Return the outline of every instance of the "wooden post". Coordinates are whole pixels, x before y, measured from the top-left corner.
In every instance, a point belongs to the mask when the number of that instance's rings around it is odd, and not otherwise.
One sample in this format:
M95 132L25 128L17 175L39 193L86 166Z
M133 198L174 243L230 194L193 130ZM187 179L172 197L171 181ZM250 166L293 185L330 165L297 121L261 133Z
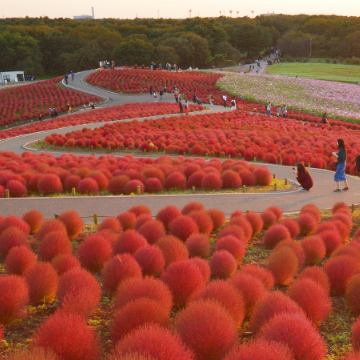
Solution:
M285 179L285 185L288 185L288 181L289 180Z
M137 195L140 195L141 194L140 190L140 186L137 186Z
M196 191L195 186L192 186L192 192L195 193Z
M275 181L274 186L274 190L277 191L277 183Z
M274 180L276 178L276 174L274 172L273 177Z
M245 193L246 186L244 185L242 185L242 192Z
M93 217L94 219L94 224L97 225L98 225L98 215L96 214L95 213Z
M5 198L10 198L10 194L9 189L5 189Z
M353 213L355 210L355 206L353 203L351 206L351 212Z
M76 196L76 188L73 187L72 190L72 196Z
M256 157L255 156L253 161L256 163L257 161Z

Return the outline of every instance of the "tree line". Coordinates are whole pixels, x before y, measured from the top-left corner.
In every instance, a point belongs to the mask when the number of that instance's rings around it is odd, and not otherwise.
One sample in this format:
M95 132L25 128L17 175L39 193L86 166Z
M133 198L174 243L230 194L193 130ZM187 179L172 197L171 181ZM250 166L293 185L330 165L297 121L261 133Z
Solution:
M290 15L266 16L234 18L227 17L179 19L142 19L126 20L112 19L82 20L38 18L18 18L0 19L0 47L1 51L0 66L1 70L23 70L28 74L38 75L45 74L62 74L71 70L76 71L97 67L100 60L114 60L117 65L147 65L153 60L158 64L174 63L183 68L193 67L204 68L221 61L229 64L259 56L260 52L269 52L272 47L278 47L284 55L295 57L309 57L310 38L312 45L312 57L360 58L360 21L358 17Z

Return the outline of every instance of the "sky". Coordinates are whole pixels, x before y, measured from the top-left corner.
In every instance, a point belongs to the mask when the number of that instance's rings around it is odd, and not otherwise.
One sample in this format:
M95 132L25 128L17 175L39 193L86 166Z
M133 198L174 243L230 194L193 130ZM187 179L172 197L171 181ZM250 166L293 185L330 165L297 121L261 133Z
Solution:
M227 0L223 2L212 0L183 0L179 2L172 0L105 0L60 0L0 0L0 17L34 17L47 16L51 18L65 17L71 18L75 15L91 15L91 9L93 5L95 12L95 18L109 18L132 19L136 17L143 18L157 18L159 10L159 16L165 18L184 18L189 17L189 10L192 9L192 16L211 17L222 15L230 16L230 10L232 10L232 17L245 16L253 17L264 13L271 12L286 14L331 14L347 16L360 16L360 0L354 0L302 0L298 1L290 0L259 0L251 1Z

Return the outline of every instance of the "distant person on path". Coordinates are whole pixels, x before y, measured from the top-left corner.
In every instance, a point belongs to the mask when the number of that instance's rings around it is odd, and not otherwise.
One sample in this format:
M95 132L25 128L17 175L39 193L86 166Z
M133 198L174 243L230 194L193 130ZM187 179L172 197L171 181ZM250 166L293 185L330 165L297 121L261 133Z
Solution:
M66 79L68 79L68 75L66 74L64 75L64 79L66 86L68 84L68 80Z
M178 94L176 93L175 92L174 97L177 104L178 102L179 98L178 100Z
M349 190L348 183L346 179L345 173L346 163L347 153L345 144L343 139L338 139L337 144L338 148L338 152L333 152L332 154L337 157L338 161L334 164L337 168L334 176L334 180L337 184L337 189L333 191L336 192L341 192L340 186L340 182L344 181L345 185L344 191L345 191Z
M159 70L162 70L162 65L163 64L159 63Z
M236 103L235 99L232 99L231 102L231 110L236 110Z
M165 95L166 98L167 96L167 89L168 88L164 87L163 92Z
M196 101L198 105L202 105L202 102L200 98L198 97L196 97Z
M282 110L280 105L278 105L277 110L277 117L280 117L281 116L281 112Z
M213 97L211 93L209 96L209 104L212 105L213 105Z
M94 103L91 101L89 103L89 107L92 107L90 108L95 109Z
M162 88L159 93L160 97L160 101L162 101L163 92Z
M157 96L158 98L157 93L157 92L154 92L154 102L157 102Z
M224 107L226 107L226 103L227 97L224 93L223 97Z
M303 163L302 162L297 164L297 169L293 168L293 172L297 175L297 180L302 187L301 191L302 190L304 190L309 191L313 186L313 180L308 170L305 168Z
M282 111L283 119L286 119L286 115L287 111L285 104L284 104L282 108Z
M184 103L185 109L187 109L189 108L188 102L189 101L185 100L185 105Z
M267 112L266 113L266 117L267 115L271 116L271 103L269 102L266 107Z
M71 71L71 76L73 82L74 79L74 73L75 72Z
M49 108L50 115L53 120L54 114L53 109L51 108Z
M193 99L193 103L196 104L196 97L197 97L195 92L194 91Z
M54 115L55 116L53 117L58 118L58 113L56 107L53 109Z
M151 84L149 90L151 96L153 93L153 89Z
M325 112L322 117L322 121L321 119L322 124L329 124L327 116L327 112Z
M180 113L183 113L183 107L181 99L180 98L179 103Z

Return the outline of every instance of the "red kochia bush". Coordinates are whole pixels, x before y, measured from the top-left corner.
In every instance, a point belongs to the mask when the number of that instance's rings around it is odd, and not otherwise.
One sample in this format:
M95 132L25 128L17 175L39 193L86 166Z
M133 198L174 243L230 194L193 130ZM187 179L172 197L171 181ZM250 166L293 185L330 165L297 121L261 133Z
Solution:
M282 209L280 207L276 206L271 206L266 209L267 210L268 210L272 212L276 215L276 221L280 221L282 217L283 213Z
M190 217L186 215L181 215L171 222L170 229L170 234L180 239L185 242L190 235L197 233L199 233L199 229L195 221Z
M36 238L41 242L46 235L50 232L57 231L57 232L61 232L66 235L67 235L67 231L65 225L60 221L56 219L50 219L45 221L39 230L36 235Z
M129 359L123 356L137 353L138 354L146 356L146 359L142 358L138 360L147 360L153 359L160 360L195 360L195 356L191 350L185 345L177 333L174 334L169 330L154 324L147 324L130 333L117 343L109 360Z
M6 189L9 190L10 196L12 198L18 198L27 197L28 192L26 186L21 183L20 181L16 180L11 180L7 182Z
M215 246L215 250L226 250L231 253L239 265L241 263L246 251L245 244L234 236L230 235L222 237L216 242Z
M261 280L252 275L239 272L227 281L231 284L242 294L245 301L246 312L247 316L251 314L257 302L264 296L267 291Z
M189 252L190 256L194 257L198 256L203 258L207 258L209 256L210 252L210 240L208 235L204 234L193 234L186 240L185 245L187 248Z
M284 240L280 242L279 242L274 249L274 251L276 251L282 247L287 247L293 250L298 260L298 263L300 269L303 265L305 261L305 254L303 249L300 243L296 241L292 240Z
M208 301L197 301L192 303L176 317L175 328L188 346L193 349L196 355L199 360L209 360L207 359L221 360L232 348L237 343L238 333L234 322L228 311L218 303L214 301L206 300Z
M257 213L250 211L251 212L247 212L245 216L251 225L253 230L253 235L255 235L259 233L263 228L263 222L261 218Z
M163 190L163 186L161 182L158 178L149 178L145 180L144 184L145 188L145 191L149 193L155 193L159 192Z
M16 246L11 249L8 254L5 261L5 268L7 273L17 275L22 275L25 271L36 263L36 255L30 250L28 246Z
M173 299L174 305L180 307L185 306L188 301L200 291L205 287L205 281L199 269L195 264L188 260L181 260L169 265L168 269L162 274L161 278L171 291L173 295Z
M351 216L347 215L344 213L339 212L335 214L334 214L332 218L332 220L338 220L342 222L347 226L349 230L353 227L353 222Z
M247 264L241 268L240 272L243 273L251 275L259 279L263 284L267 290L271 290L274 285L274 278L271 272L262 267L252 264Z
M163 253L161 249L155 245L150 245L152 246L147 245L147 246L142 247L135 252L134 256L135 260L139 263L143 275L157 276L163 272L165 265L165 259Z
M28 236L22 231L18 229L15 227L11 226L2 231L0 235L0 256L5 257L13 247L22 246L28 246L27 239Z
M157 220L153 220L147 222L140 227L138 231L147 241L149 244L153 244L157 242L161 237L165 236L166 232L165 233L165 228L162 222Z
M348 238L350 233L349 229L342 221L333 219L332 221L336 227L339 233L342 238L343 242L345 242Z
M42 213L34 209L29 211L24 214L23 213L22 219L29 225L31 234L35 234L40 228L43 222L43 217Z
M69 239L66 235L61 232L55 232L50 232L44 236L44 237L38 248L38 255L40 260L45 261L50 261L56 256L60 254L72 254L72 245Z
M320 222L322 218L321 213L319 209L316 205L312 204L307 204L301 208L300 214L307 213L311 213L316 219L317 223L319 223Z
M102 236L98 234L94 234L86 238L84 242L78 247L77 253L82 266L91 272L95 273L99 271L103 268L105 263L112 257L112 247L110 243Z
M113 246L114 254L128 253L132 255L139 249L149 244L148 243L146 239L146 238L136 231L131 229L130 229L122 233L118 239L114 242Z
M345 297L347 304L350 308L356 315L360 315L360 300L359 302L360 296L360 274L357 274L350 279L346 287ZM360 346L360 325L359 327L359 348Z
M168 189L176 189L181 190L186 189L186 177L182 173L178 171L174 171L167 176L165 183L165 188Z
M328 231L323 231L318 234L322 240L325 246L326 250L326 256L330 256L334 251L340 247L342 243L342 239L338 231L329 229Z
M202 211L194 211L188 214L188 216L192 218L196 223L199 229L199 232L202 233L206 234L210 234L214 227L211 218L206 212Z
M175 206L171 205L169 205L159 211L156 216L156 219L160 221L164 224L166 230L168 231L170 228L170 223L176 218L181 215L181 213L179 209Z
M73 360L81 360L85 359L94 360L98 360L101 358L100 351L100 342L94 330L86 324L86 319L78 315L70 313L65 313L61 311L57 311L46 319L37 329L33 342L36 346L39 346L47 350L51 350L62 359Z
M130 180L125 186L125 193L128 194L137 194L138 188L139 188L140 195L141 194L143 194L145 190L145 187L142 181L134 179L132 180Z
M59 275L63 274L69 270L80 267L80 262L74 255L70 254L61 254L59 255L58 255L52 259L51 263Z
M0 279L0 324L6 324L12 320L25 316L25 309L29 302L29 292L28 287L25 281L22 277L15 275L9 275L7 276L1 276Z
M137 230L143 225L147 222L153 220L153 217L149 214L143 214L138 217L137 218L135 224L134 229Z
M357 260L352 257L348 255L342 255L329 259L324 265L324 269L329 278L332 292L336 295L340 295L344 293L348 282L352 276L353 276L360 270L360 266Z
M290 232L291 236L291 238L296 239L297 237L300 233L300 227L296 220L290 218L286 218L280 222L280 224L286 227L287 227Z
M12 215L5 217L0 223L0 234L6 229L9 227L15 227L23 232L27 235L29 235L30 231L30 226L23 220L13 215Z
M214 230L217 230L221 228L225 225L225 214L221 210L215 209L210 209L205 212L210 216L211 220L212 219Z
M287 247L283 247L275 251L272 252L268 259L267 264L268 269L272 272L275 280L275 285L288 285L292 280L298 271L299 266L298 261L296 255L292 249Z
M75 238L76 236L82 232L84 224L83 221L77 212L73 210L69 210L64 212L60 214L58 219L64 224L67 230L68 237L71 239Z
M245 216L236 216L231 218L229 225L234 225L238 226L242 229L246 240L249 241L252 237L253 233L253 229L252 226L248 220Z
M135 278L130 278L122 282L118 287L115 296L114 306L116 310L123 307L128 303L137 299L142 298L148 298L156 301L162 305L166 310L169 315L172 307L172 293L164 282L159 279L148 277L144 277L143 279Z
M279 243L285 240L287 240L291 239L291 235L288 229L284 226L280 224L278 224L273 226L267 230L266 231L264 235L264 244L266 248L273 248Z
M104 219L98 227L98 231L101 231L106 229L112 231L116 233L120 233L122 230L122 226L118 219L117 219L113 217L108 217Z
M224 360L284 360L292 360L294 359L290 350L286 345L279 343L262 339L256 339L258 340L247 341L240 346L235 349L226 356Z
M259 167L255 169L253 173L255 177L256 181L256 185L268 186L271 184L272 180L272 176L270 171L267 167L263 166L259 166Z
M229 312L238 328L240 327L244 319L245 315L245 303L242 295L235 287L228 283L222 280L214 280L205 287L194 299L195 301L202 300L212 300L216 301L225 308Z
M355 351L360 351L360 317L358 317L356 322L353 324L352 329L351 340L352 346Z
M326 254L326 248L324 243L320 236L314 235L309 237L305 238L301 241L301 245L303 248L305 255L305 263L311 265L319 263L325 256Z
M56 271L50 263L37 263L26 271L24 275L29 287L29 291L30 303L34 305L51 302L55 299L58 286L58 276Z
M307 278L312 280L319 284L325 291L328 294L330 294L330 284L329 279L323 268L316 266L312 266L304 269L299 275L297 279L299 280L302 279Z
M57 296L62 310L66 312L76 313L88 317L96 309L101 297L101 289L97 279L84 269L78 268L73 268L60 277L59 282L59 286Z
M106 263L103 270L101 275L103 284L103 288L105 292L110 293L114 293L119 283L120 283L126 279L133 277L138 278L142 278L142 272L140 266L132 256L128 254L118 254Z
M218 190L222 188L223 184L223 182L220 176L220 174L213 172L209 172L211 173L207 173L203 178L201 182L201 187L202 189L211 190Z
M246 245L248 240L247 239L245 236L243 229L240 226L231 224L221 230L218 234L218 239L220 239L223 237L230 236L230 235L235 237Z
M38 182L38 190L40 193L48 195L48 194L61 193L63 190L63 186L60 179L58 175L52 174L45 174Z
M212 277L216 277L224 279L232 276L236 271L237 267L237 263L235 259L232 254L231 254L226 250L219 250L214 252L210 260L210 264L211 272Z
M196 211L204 211L205 209L203 204L196 202L190 202L182 208L181 212L183 215L187 215L191 212Z
M123 230L133 229L135 225L136 220L136 216L133 212L127 211L117 216L116 218L119 222L121 225Z
M304 278L296 280L289 288L288 291L288 296L292 299L303 309L307 316L314 324L318 326L322 324L326 319L332 311L332 307L330 298L326 292L326 290L320 285L314 281L308 278Z
M56 360L60 360L59 359L53 352L39 347L35 347L35 348L24 350L17 351L13 353L7 354L5 358L7 360Z
M292 352L296 360L323 360L326 354L326 347L324 339L320 335L309 320L302 314L293 314L286 313L282 314L276 315L260 329L259 337L269 341L275 341L287 345Z
M310 213L303 213L302 215L301 213L297 219L297 221L300 227L300 234L304 236L305 236L309 235L315 231L317 225L317 221L315 217Z
M225 189L234 189L238 188L242 186L242 182L240 177L237 172L236 172L232 170L226 170L221 174L221 178L223 182L223 186L221 186Z
M165 266L167 267L170 263L189 258L189 252L187 248L182 241L177 238L173 236L169 235L162 238L157 241L156 245L162 250L165 260Z
M147 214L151 215L151 210L145 205L137 205L132 207L127 211L129 211L135 214L136 217L138 217L143 214Z
M207 260L203 259L199 257L194 257L189 260L198 267L206 283L210 280L211 276L211 271L210 266Z
M264 229L267 229L275 224L277 220L276 217L275 213L269 210L265 210L265 211L260 214L262 215L260 215L263 221L264 226L263 224Z
M99 190L99 186L97 182L94 179L90 178L85 178L79 181L77 191L82 194L98 194Z
M109 180L107 188L108 189L106 190L115 195L124 194L125 192L125 188L126 184L130 181L130 178L128 176L124 175L117 175L119 176L115 176Z
M160 303L152 299L146 298L139 298L128 303L121 309L116 312L110 327L110 335L113 343L115 344L125 336L126 334L140 326L148 323L157 324L161 326L166 326L169 322L169 313Z
M339 202L335 204L334 205L332 208L332 213L334 214L338 212L346 211L350 211L349 207L346 203L342 202Z

